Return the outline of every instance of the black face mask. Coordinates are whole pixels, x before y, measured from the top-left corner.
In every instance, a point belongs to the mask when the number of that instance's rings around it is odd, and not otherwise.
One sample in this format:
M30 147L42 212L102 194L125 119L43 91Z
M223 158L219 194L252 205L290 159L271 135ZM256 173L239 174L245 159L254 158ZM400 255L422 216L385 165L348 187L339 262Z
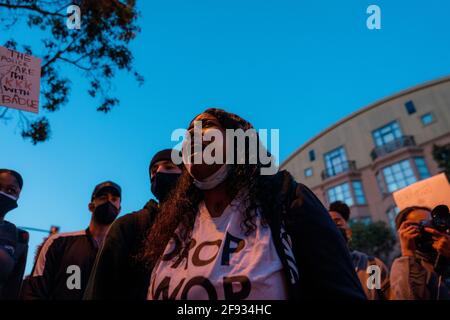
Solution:
M119 213L119 209L118 209L109 201L106 202L96 207L94 211L93 216L94 220L99 224L104 225L108 225L112 223L118 215Z
M170 192L175 186L181 174L177 173L171 173L157 172L151 180L151 190L152 192L158 200L160 202L164 201L168 196Z
M12 199L4 194L2 193L0 193L0 217L2 217L2 218L10 211L18 207L17 202L16 200Z

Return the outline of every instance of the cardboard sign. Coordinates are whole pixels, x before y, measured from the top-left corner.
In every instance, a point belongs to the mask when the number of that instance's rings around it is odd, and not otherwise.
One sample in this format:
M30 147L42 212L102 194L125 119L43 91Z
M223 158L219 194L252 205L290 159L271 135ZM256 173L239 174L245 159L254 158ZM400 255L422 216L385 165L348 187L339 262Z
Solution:
M0 46L0 106L18 109L35 113L38 113L39 107L40 82L41 70L41 59Z
M444 173L442 173L432 177L415 183L411 185L393 193L393 196L397 206L401 210L407 207L414 206L424 206L432 209L436 206L442 204L447 205L450 209L450 185Z

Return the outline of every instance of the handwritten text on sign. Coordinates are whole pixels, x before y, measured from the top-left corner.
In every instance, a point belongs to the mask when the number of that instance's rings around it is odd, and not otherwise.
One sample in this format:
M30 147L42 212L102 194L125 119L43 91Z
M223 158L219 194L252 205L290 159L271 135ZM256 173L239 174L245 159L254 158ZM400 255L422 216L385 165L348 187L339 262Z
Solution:
M5 48L0 46L0 106L4 106L31 112L38 113L39 101L41 66L41 59L29 55Z
M432 209L438 205L447 205L450 209L450 185L444 173L442 173L432 177L415 183L407 187L393 193L393 196L397 206L400 210L412 206L424 206Z

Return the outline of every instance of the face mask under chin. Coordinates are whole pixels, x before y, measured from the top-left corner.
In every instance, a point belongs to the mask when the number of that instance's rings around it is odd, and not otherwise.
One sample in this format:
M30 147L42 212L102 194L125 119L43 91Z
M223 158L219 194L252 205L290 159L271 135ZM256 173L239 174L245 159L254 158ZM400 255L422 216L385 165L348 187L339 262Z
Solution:
M213 189L220 184L226 180L229 175L230 171L230 166L226 164L224 164L215 172L209 176L204 179L200 180L196 179L195 177L192 173L192 165L187 163L186 168L189 174L193 177L194 181L193 182L196 187L201 190L209 190Z

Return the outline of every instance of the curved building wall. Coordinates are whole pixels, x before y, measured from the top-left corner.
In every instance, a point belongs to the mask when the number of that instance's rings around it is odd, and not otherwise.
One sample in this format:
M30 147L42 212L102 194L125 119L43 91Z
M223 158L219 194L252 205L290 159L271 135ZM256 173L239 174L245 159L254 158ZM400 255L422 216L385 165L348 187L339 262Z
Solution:
M356 219L381 220L392 223L396 210L391 193L407 185L440 172L432 156L432 146L450 143L450 77L445 77L404 91L375 103L354 113L321 133L302 146L281 164L281 168L290 171L297 180L309 186L327 206L332 200L343 199L352 206L352 217Z

